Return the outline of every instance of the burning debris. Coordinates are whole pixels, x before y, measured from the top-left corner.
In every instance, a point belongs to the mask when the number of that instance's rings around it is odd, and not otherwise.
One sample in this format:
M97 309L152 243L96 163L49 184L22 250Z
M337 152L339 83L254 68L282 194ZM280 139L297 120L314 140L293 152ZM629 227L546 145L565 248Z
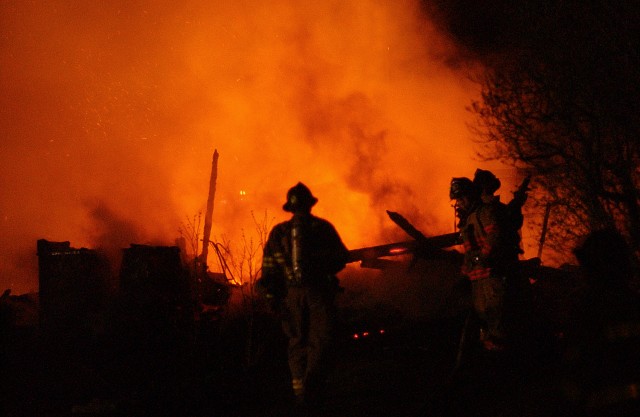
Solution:
M86 389L65 392L75 404L71 409L78 411L110 412L145 407L155 401L157 407L183 405L176 397L197 398L197 406L209 411L237 407L239 403L226 404L223 395L239 388L227 373L231 364L241 367L229 349L238 349L249 324L243 322L198 332L195 317L200 310L197 305L212 305L228 299L220 293L223 278L210 272L196 287L189 264L185 265L178 246L133 245L123 250L122 264L118 272L118 289L114 292L106 290L112 268L93 250L72 248L68 242L52 242L40 240L38 246L43 286L41 322L51 330L77 331L92 341L73 340L77 347L88 348L82 356L54 357L48 354L46 359L57 364L50 378L60 378L68 373L78 380L87 377L85 366L100 374L100 383L93 380L84 384ZM449 361L459 324L450 316L437 328L429 328L407 321L406 311L399 312L384 306L356 311L358 305L343 305L346 318L342 344L346 360L353 361L352 368L345 365L343 369L352 378L359 378L355 367L373 366L370 372L383 373L382 364L400 360L408 362L401 381L419 370L415 364L428 358L431 369L439 370L431 378L437 378L443 367L434 361ZM352 262L360 261L362 266L387 258L413 256L416 261L396 262L384 271L407 271L406 266L413 265L415 277L431 281L434 275L444 274L451 281L451 271L457 269L458 251L442 249L455 239L450 235L421 238L417 240L353 250L351 256ZM279 341L266 334L254 333L253 348L260 351L252 366L264 366L261 361L274 359L271 345ZM97 306L113 306L106 314L111 327L107 329L108 345L99 335ZM264 318L253 320L254 332L266 330ZM205 401L205 388L222 392ZM181 392L174 384L188 384L188 393ZM440 262L448 265L445 272L435 272ZM412 291L402 281L397 292ZM385 363L364 363L379 356ZM93 299L90 305L83 301L84 295ZM138 391L139 398L133 398L129 392ZM203 292L199 298L194 292L194 287ZM6 306L9 293L1 298ZM85 330L90 323L94 325L89 333ZM425 242L428 250L421 250L420 245ZM349 389L343 379L341 389ZM219 320L222 316L208 312Z
M84 248L72 248L69 242L53 242L41 239L38 244L40 279L37 308L38 326L43 334L59 342L66 337L87 341L107 331L106 327L115 305L126 317L122 318L130 323L144 321L143 317L152 320L159 320L167 324L189 327L188 323L198 314L204 312L210 315L210 310L222 308L228 300L229 294L228 285L213 273L208 273L196 282L196 272L183 263L179 246L154 246L133 244L128 248L124 249L120 268L116 279L112 276L114 268L98 251ZM5 292L3 305L8 303L9 297ZM115 288L110 284L117 281Z

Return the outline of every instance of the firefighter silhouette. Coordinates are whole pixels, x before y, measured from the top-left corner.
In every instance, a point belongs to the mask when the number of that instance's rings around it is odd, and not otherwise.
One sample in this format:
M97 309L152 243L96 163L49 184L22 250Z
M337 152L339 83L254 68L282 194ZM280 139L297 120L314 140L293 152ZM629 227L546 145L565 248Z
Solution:
M323 392L330 363L330 355L335 324L335 297L340 286L336 274L344 268L348 260L348 251L334 227L330 222L311 214L311 210L318 200L305 185L300 182L288 190L283 210L292 213L291 219L276 225L270 232L264 249L262 275L258 283L259 288L281 319L284 332L288 339L288 358L293 392L298 403L312 403L319 400Z
M480 197L484 205L489 205L494 215L496 232L492 233L496 238L493 248L494 268L499 268L494 272L504 278L503 321L506 333L510 344L522 352L533 347L534 341L531 332L533 323L532 312L533 308L531 284L528 279L520 270L518 266L519 255L525 252L521 249L521 236L520 231L524 221L522 207L526 200L527 196L529 177L524 180L518 191L514 192L514 198L507 203L502 202L499 195L494 195L501 186L501 181L489 170L477 169L474 174L473 182L480 190Z

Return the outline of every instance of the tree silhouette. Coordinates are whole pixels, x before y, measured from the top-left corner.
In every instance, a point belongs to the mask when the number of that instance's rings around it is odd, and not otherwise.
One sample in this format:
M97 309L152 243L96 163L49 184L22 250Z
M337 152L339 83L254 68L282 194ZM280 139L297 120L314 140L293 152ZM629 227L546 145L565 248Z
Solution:
M640 36L640 3L629 1L588 0L584 1L551 1L493 2L492 10L501 10L489 20L496 28L493 35L481 41L482 33L454 34L475 58L482 60L487 69L477 80L482 88L481 98L469 107L476 116L480 157L490 160L499 160L532 173L536 190L528 206L540 213L540 205L552 204L547 243L559 253L567 254L578 238L592 230L613 226L628 236L636 252L640 247L640 212L638 188L640 184ZM472 16L461 11L472 2L458 0L454 2L438 1L444 26L461 31L466 20L470 25ZM495 34L501 34L502 44Z

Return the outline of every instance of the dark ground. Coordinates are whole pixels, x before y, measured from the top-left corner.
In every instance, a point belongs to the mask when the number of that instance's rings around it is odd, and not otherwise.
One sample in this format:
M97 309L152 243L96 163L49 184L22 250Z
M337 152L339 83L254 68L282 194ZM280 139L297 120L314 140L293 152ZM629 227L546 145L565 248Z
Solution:
M253 322L251 344L247 340L248 322L242 317L209 323L198 331L184 332L182 328L170 327L143 335L135 327L127 333L112 334L88 344L63 344L64 338L45 337L33 329L19 329L3 335L2 414L8 416L201 416L238 417L299 415L301 410L292 410L284 341L274 317L258 314ZM555 344L541 343L527 354L491 356L471 346L466 350L461 368L453 375L464 316L428 322L411 321L396 318L385 324L385 317L378 317L375 323L344 323L336 349L336 366L330 378L326 402L305 412L308 416L368 416L525 416L540 417L564 415L558 393ZM370 336L353 339L353 333L369 330Z

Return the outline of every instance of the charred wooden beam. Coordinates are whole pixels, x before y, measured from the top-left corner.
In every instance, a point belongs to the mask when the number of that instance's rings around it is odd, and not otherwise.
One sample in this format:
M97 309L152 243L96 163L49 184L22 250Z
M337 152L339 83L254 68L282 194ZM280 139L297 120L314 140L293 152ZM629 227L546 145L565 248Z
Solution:
M357 249L349 251L349 262L354 262L368 260L372 260L383 257L390 256L396 256L406 254L410 254L414 252L418 244L416 241L408 241L404 242L400 242Z
M217 176L217 168L219 155L216 148L213 153L211 174L210 178L209 189L205 219L202 250L200 257L200 261L205 272L207 269L207 264L208 250L212 225L212 217L214 206L214 202L216 190Z

